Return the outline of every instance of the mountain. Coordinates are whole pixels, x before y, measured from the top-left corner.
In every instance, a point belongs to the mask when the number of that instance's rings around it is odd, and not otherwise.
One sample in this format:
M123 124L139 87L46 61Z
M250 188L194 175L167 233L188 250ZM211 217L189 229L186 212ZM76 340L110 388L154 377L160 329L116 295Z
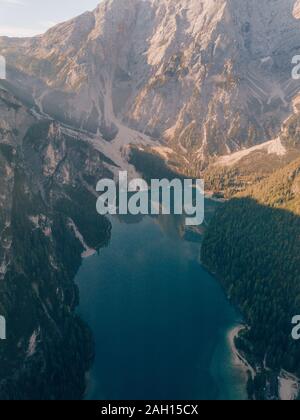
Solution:
M227 155L214 158L206 169L204 174L207 190L213 191L223 194L228 198L239 192L246 190L249 186L269 177L275 172L286 167L300 157L300 116L298 110L285 120L276 138L262 144Z
M17 99L7 91L0 89L0 192L1 196L0 213L0 313L13 328L7 328L7 340L0 343L0 399L35 399L82 399L86 386L85 376L93 359L93 340L88 328L74 312L78 302L78 290L73 280L84 255L94 252L107 243L110 237L110 225L108 221L96 214L93 188L98 179L113 176L109 169L110 162L92 146L67 132L60 124L51 120L39 119Z
M24 39L0 38L0 51L8 59L8 87L27 103L44 113L64 123L87 131L112 142L120 131L120 124L168 144L177 160L187 168L201 169L213 155L224 155L259 144L276 137L282 123L292 112L292 101L299 91L299 83L291 78L291 60L299 51L300 22L296 19L299 9L294 0L254 0L250 1L230 0L182 0L178 3L171 0L105 0L94 10L53 28L41 36Z
M256 376L250 379L248 389L250 398L261 399L278 399L281 395L281 385L284 381L285 371L292 372L300 377L299 343L291 338L292 325L291 321L295 314L299 312L300 294L300 240L300 202L299 198L300 176L300 158L283 168L276 171L268 178L250 187L219 207L207 230L202 246L202 260L206 267L217 275L231 300L239 307L248 326L235 342L256 372Z
M198 175L204 168L208 188L234 198L219 208L207 230L202 249L202 260L209 269L218 275L229 296L241 310L250 328L239 338L240 346L256 369L266 375L253 392L256 398L262 397L270 369L272 373L285 369L300 374L297 343L290 341L290 321L299 308L299 182L300 154L299 81L291 79L292 57L300 53L300 2L293 0L105 0L93 11L56 26L43 35L24 39L0 37L0 52L7 60L7 80L1 81L0 96L0 290L1 298L0 311L15 328L0 350L0 399L81 399L85 389L85 375L93 356L93 345L89 330L75 314L79 294L73 280L83 257L109 243L111 225L95 213L95 185L100 178L113 176L122 167L136 173L127 160L143 173L173 177L175 171L185 175Z

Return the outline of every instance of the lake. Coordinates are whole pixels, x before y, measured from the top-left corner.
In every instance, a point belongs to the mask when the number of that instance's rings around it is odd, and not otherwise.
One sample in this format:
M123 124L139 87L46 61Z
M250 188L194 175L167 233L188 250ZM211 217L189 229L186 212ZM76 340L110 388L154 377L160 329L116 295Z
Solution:
M182 225L170 215L154 219L149 217L138 220L121 221L116 218L112 219L112 236L110 244L97 255L85 259L76 279L80 292L79 314L89 325L94 335L96 354L94 365L89 375L86 399L91 400L186 400L218 400L222 399L237 400L246 399L246 372L235 364L228 338L229 331L240 323L240 316L230 304L218 282L202 267L199 260L201 241L186 239L189 235L183 235Z

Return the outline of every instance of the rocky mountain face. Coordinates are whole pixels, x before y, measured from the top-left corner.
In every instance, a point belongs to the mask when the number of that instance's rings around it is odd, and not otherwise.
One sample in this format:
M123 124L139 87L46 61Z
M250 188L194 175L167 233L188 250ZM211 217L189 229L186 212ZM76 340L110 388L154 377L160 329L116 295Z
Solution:
M7 340L0 343L0 399L81 399L85 390L85 376L93 357L93 341L89 330L75 314L75 309L78 303L78 292L73 280L84 255L98 249L108 241L110 236L110 223L95 214L95 200L92 189L99 178L112 176L100 153L86 143L67 134L58 123L45 119L39 120L14 97L0 88L0 192L1 196L0 227L0 312L7 320Z
M292 100L299 90L299 83L291 78L291 60L299 51L300 22L296 18L299 13L299 4L293 0L253 0L249 1L231 0L105 0L95 10L51 29L44 35L23 40L0 38L0 51L8 60L8 87L30 105L62 122L93 133L107 141L113 141L118 134L120 121L127 126L167 143L185 162L186 167L203 167L211 156L228 154L270 140L277 134L284 119L290 114Z
M208 165L208 183L214 191L229 190L231 195L264 178L298 157L300 152L299 82L291 79L292 57L300 52L300 1L290 0L103 0L97 9L50 29L45 35L24 39L0 38L0 52L7 60L7 80L1 82L0 99L0 312L14 328L0 350L0 399L78 399L84 395L85 375L93 355L92 339L88 330L74 313L79 298L73 279L83 256L106 244L110 235L110 224L95 213L95 184L101 177L111 177L127 161L129 144L134 143L131 156L137 168L145 171L145 164L157 173L166 174L170 168L193 175ZM168 163L169 167L152 160L155 154ZM298 171L291 193L299 191Z

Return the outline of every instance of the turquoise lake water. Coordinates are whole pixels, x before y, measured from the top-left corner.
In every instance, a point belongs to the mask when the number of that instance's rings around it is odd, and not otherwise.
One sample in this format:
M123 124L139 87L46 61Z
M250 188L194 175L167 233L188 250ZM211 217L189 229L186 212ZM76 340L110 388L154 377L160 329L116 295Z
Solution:
M80 315L88 324L93 332L96 349L95 363L90 373L86 398L100 400L153 400L170 399L209 400L226 399L237 400L246 398L245 374L233 364L232 354L227 337L230 330L239 323L240 317L228 301L220 285L199 263L200 243L185 241L178 226L169 215L159 219L145 218L138 223L127 223L114 219L110 245L98 254L84 260L76 280L80 290Z

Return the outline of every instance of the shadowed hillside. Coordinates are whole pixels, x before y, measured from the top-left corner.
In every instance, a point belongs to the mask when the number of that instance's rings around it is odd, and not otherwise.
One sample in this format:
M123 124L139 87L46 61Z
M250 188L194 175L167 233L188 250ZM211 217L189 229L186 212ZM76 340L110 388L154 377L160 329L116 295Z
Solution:
M243 333L239 340L240 347L252 356L252 364L260 369L265 365L269 368L279 370L283 368L300 376L300 343L292 340L291 333L291 320L300 310L300 209L299 190L300 160L275 173L268 179L252 187L244 193L218 208L206 234L202 250L202 259L205 265L218 276L231 299L240 309L247 323L251 328ZM259 385L258 396L261 390Z

